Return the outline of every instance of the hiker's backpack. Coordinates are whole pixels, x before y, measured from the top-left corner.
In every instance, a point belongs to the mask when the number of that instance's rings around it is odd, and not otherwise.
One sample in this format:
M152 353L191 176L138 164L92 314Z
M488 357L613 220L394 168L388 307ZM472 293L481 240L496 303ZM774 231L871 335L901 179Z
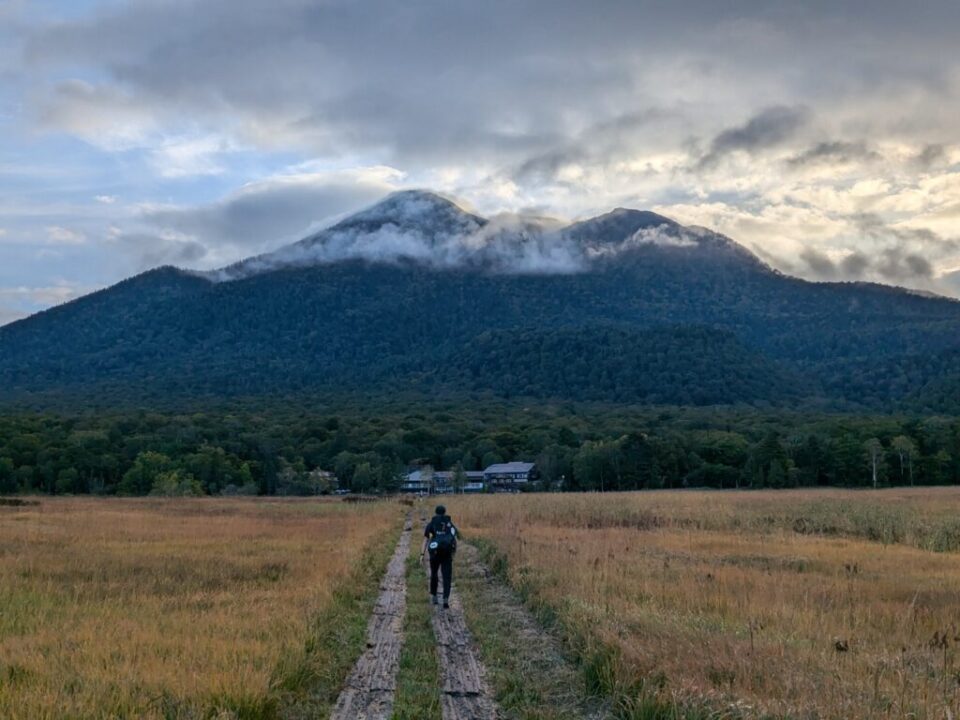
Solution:
M429 544L429 549L433 552L449 553L455 550L456 546L456 535L457 531L451 520L448 516L444 516L440 521L433 538Z

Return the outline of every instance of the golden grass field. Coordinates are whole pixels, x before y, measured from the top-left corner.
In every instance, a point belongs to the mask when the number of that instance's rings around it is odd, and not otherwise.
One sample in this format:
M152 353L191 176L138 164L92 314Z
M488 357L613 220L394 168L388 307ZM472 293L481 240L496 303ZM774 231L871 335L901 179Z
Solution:
M719 710L710 717L881 718L960 718L960 627L960 489L919 489L874 491L660 492L598 495L482 496L452 499L446 504L467 538L482 538L506 558L509 576L533 604L556 616L600 684L624 698L642 696L681 705Z
M239 499L42 499L39 505L19 508L0 507L0 717L9 720L55 718L223 718L255 716L283 663L302 651L308 622L330 604L332 591L343 581L366 548L380 536L392 547L400 515L395 503L351 505L336 502Z

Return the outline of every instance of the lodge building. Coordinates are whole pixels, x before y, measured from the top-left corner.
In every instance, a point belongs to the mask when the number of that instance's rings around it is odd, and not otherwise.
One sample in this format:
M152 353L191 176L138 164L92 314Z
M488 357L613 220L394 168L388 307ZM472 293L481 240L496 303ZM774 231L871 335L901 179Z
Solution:
M539 478L535 463L516 462L494 464L481 471L465 471L465 481L462 492L468 493L489 492L516 492ZM418 494L444 494L454 492L453 482L455 471L433 471L427 468L420 468L410 472L405 476L401 485L401 491Z

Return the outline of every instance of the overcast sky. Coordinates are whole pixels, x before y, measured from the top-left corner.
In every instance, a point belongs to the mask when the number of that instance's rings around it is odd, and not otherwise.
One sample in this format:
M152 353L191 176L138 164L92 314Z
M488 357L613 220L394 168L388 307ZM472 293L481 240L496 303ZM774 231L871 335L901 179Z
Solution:
M622 206L648 209L727 233L785 272L813 279L868 279L960 295L960 232L960 4L954 0L831 2L622 2L547 0L363 0L0 0L0 324L162 263L207 269L280 246L399 187L424 187L455 195L482 213L526 210L574 219Z

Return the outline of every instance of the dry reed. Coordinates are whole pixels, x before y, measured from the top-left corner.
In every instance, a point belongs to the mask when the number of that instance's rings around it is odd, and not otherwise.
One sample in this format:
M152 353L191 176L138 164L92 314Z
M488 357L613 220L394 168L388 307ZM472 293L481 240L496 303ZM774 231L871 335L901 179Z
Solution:
M329 603L332 592L376 535L386 533L399 516L396 507L385 503L355 506L314 501L267 501L250 499L154 500L55 499L34 507L0 508L0 716L7 719L135 717L139 718L250 717L269 715L271 680L283 660L301 651L307 623Z
M533 602L556 613L567 632L585 648L606 648L608 684L673 702L711 705L723 715L753 717L769 714L805 718L940 718L960 715L960 673L955 656L960 589L960 557L934 549L957 549L953 537L960 512L960 489L864 492L838 491L724 493L720 492L659 492L634 494L479 497L448 503L467 536L482 537L507 558L510 577Z

